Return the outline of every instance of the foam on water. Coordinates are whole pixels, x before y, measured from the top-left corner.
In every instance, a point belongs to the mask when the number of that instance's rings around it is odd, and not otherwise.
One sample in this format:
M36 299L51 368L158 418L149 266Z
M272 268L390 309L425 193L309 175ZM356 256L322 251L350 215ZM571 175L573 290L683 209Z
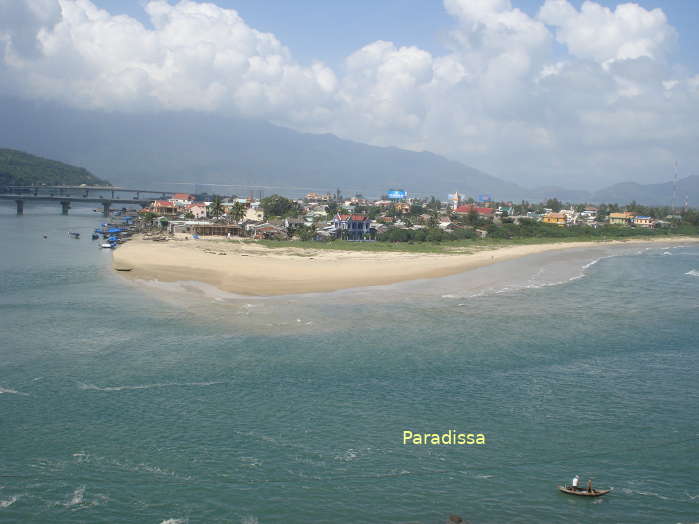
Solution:
M139 390L155 388L178 387L204 387L222 384L226 383L222 381L211 381L209 382L196 382L174 383L160 383L136 385L110 386L101 387L96 385L82 383L78 385L79 389L84 390L109 391Z
M78 505L83 503L85 490L85 486L80 486L74 490L69 501L64 504L67 507Z
M0 386L0 394L12 394L26 396L31 396L27 393L20 392L18 391L13 389L7 388Z
M9 498L4 500L0 500L0 508L6 508L10 506L16 502L18 498L17 496L12 496Z
M686 273L685 274L685 275L694 276L699 276L699 271L697 270L691 270Z

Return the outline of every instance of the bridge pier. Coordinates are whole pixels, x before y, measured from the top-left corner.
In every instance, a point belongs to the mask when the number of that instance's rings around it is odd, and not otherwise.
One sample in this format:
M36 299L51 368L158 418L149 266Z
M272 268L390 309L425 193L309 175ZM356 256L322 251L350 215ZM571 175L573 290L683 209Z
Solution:
M111 203L110 201L106 201L104 202L103 203L103 216L105 217L109 217L110 211L110 207Z
M62 209L62 215L68 215L69 210L71 207L71 202L67 200L63 200L59 203L61 203Z
M22 216L23 214L24 200L18 199L16 201L16 212L18 216Z

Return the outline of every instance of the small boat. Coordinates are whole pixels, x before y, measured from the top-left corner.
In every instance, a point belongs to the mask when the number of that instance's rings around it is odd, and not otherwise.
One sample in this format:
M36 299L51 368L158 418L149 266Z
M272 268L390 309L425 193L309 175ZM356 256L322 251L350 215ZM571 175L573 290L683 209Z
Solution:
M101 246L99 247L107 249L112 249L116 246L114 244L110 243L103 243L99 245Z
M73 238L78 239L80 238L80 233L76 232L69 232L69 236Z
M95 233L93 233L92 236L92 240L96 240L99 239L99 235Z
M585 488L575 488L571 486L558 486L560 491L571 495L591 497L597 497L605 495L609 493L612 489L602 490L596 489L592 489L589 491Z

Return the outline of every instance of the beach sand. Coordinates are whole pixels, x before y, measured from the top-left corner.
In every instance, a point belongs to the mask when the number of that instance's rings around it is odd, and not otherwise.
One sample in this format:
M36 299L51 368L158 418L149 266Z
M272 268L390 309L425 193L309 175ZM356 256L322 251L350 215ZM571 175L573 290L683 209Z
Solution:
M548 251L618 244L675 244L699 241L695 238L684 237L598 242L565 242L501 247L496 249L483 249L467 254L440 254L323 250L295 248L268 248L256 243L231 241L220 239L185 240L181 238L165 242L155 242L137 237L113 252L113 268L129 279L154 280L163 282L194 281L207 283L227 292L253 296L267 296L332 291L350 288L391 284L404 281L448 276L491 264Z

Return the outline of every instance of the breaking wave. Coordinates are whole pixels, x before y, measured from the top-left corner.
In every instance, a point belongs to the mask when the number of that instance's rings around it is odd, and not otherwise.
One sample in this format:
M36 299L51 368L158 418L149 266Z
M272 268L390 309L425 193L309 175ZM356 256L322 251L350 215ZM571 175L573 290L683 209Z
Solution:
M0 508L6 508L10 506L16 502L18 497L16 496L12 496L8 499L4 500L0 500Z
M697 270L691 270L684 274L694 276L699 276L699 271Z
M80 486L73 492L70 500L64 504L67 507L78 505L83 503L84 500L85 486Z
M29 394L27 393L20 392L9 388L5 388L1 386L0 387L0 394L13 394L25 396L29 396Z

